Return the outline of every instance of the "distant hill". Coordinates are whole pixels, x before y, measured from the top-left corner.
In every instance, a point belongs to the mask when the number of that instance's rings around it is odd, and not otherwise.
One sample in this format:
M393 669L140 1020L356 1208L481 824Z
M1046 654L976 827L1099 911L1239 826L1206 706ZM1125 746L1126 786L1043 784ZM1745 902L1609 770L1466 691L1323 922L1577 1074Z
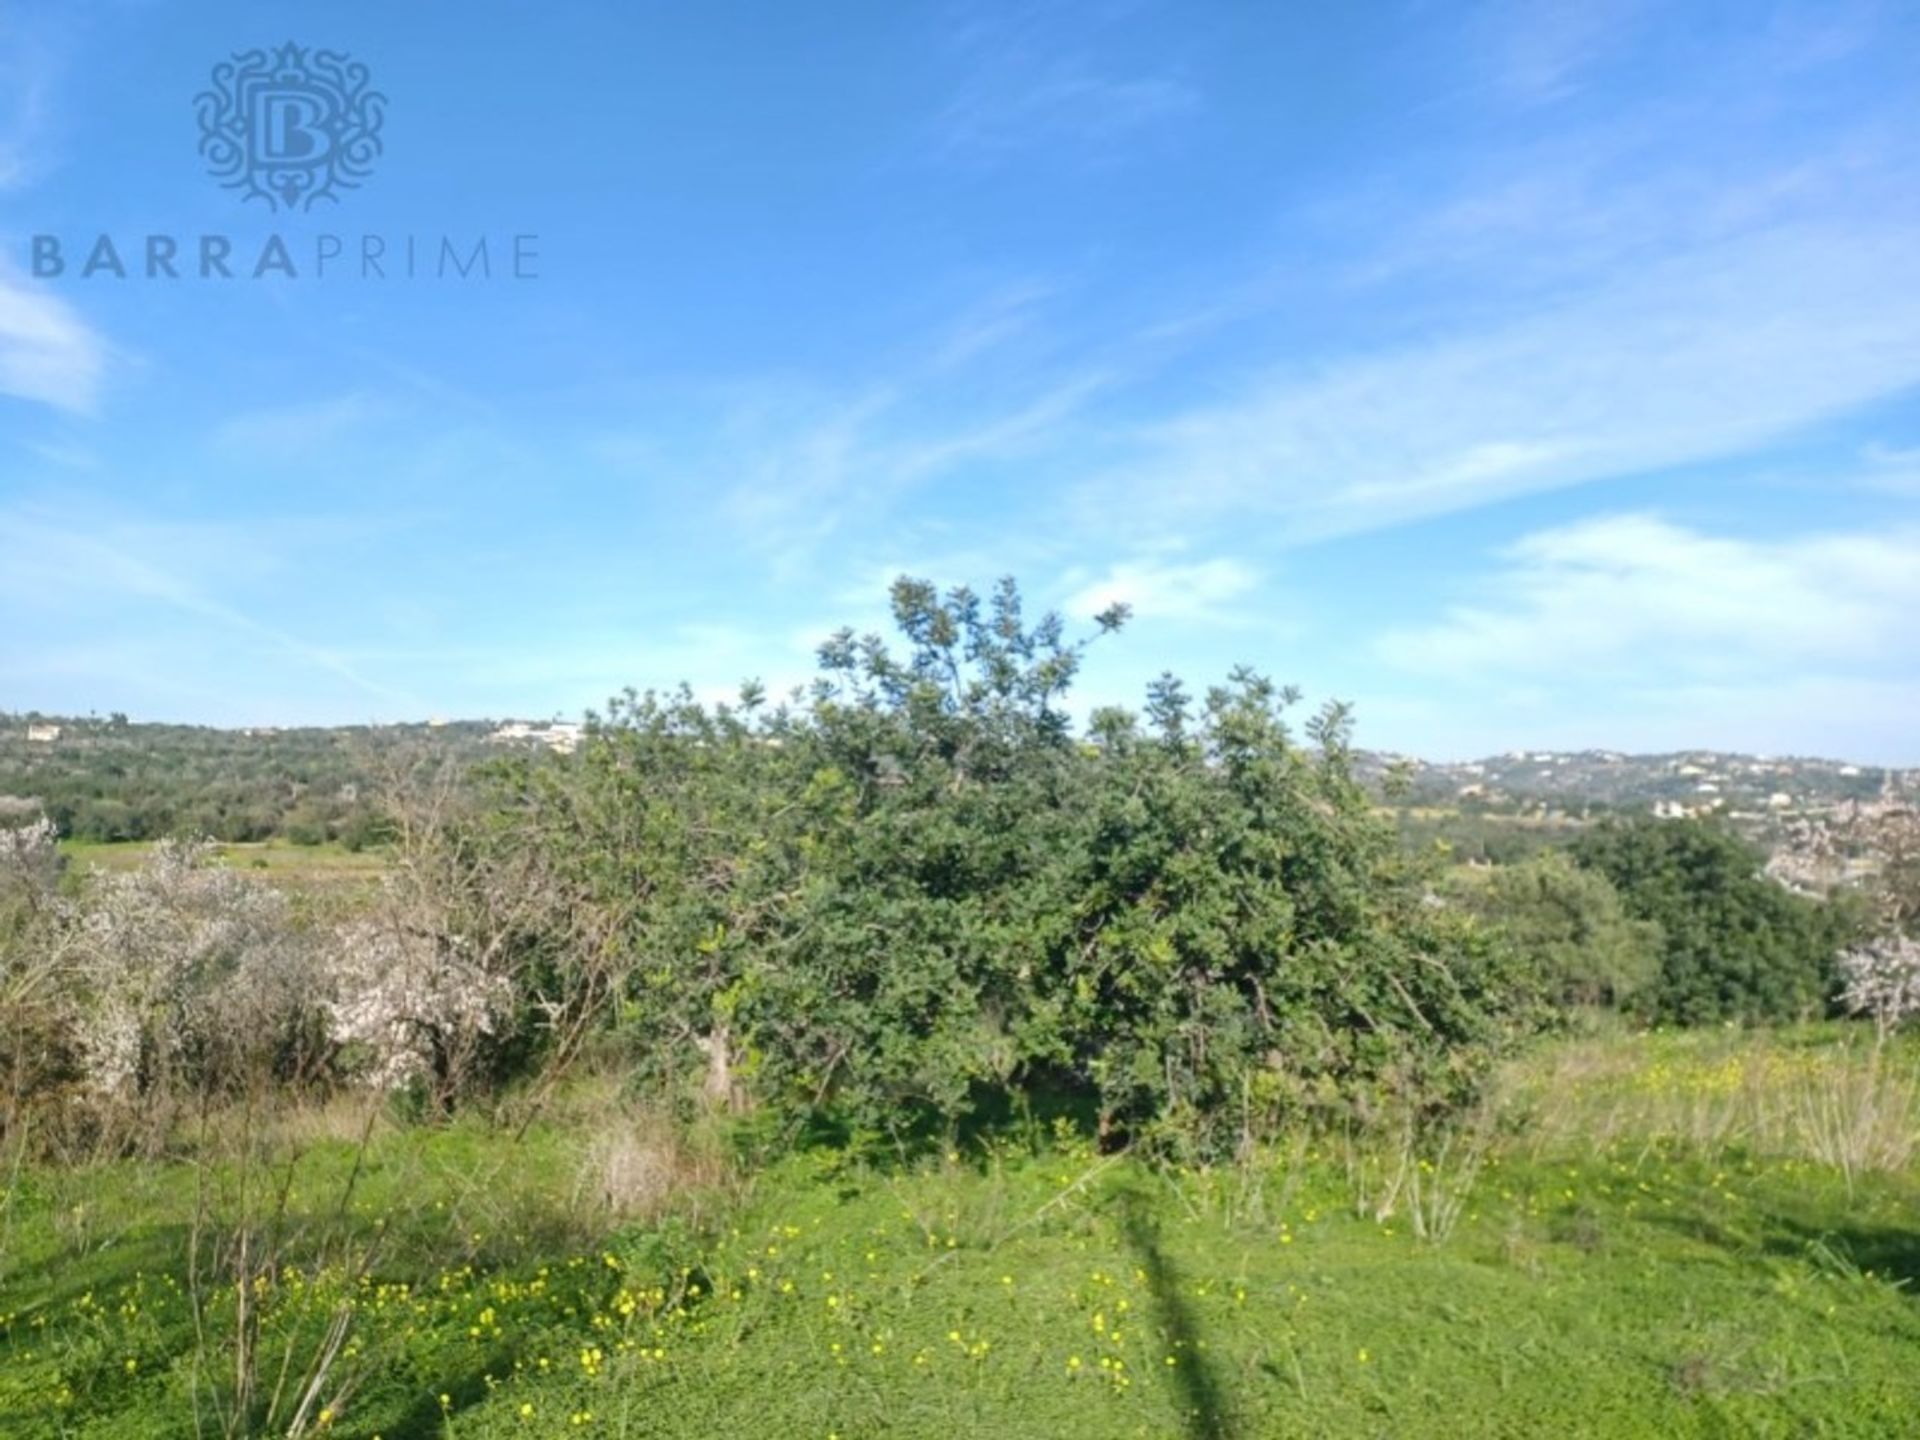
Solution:
M1390 795L1411 832L1484 844L1485 858L1507 858L1495 851L1531 848L1526 833L1542 844L1561 828L1571 828L1610 812L1648 812L1667 817L1716 816L1765 848L1772 850L1786 824L1798 817L1822 814L1846 802L1888 796L1920 797L1920 769L1892 769L1824 758L1763 756L1702 750L1643 755L1588 750L1513 752L1472 762L1438 763L1370 751L1361 762L1363 775ZM1388 790L1386 777L1398 772L1405 788ZM1516 823L1529 828L1516 836Z
M1377 753L1367 755L1368 773L1380 777L1397 763L1406 766L1413 799L1429 803L1474 804L1496 808L1535 808L1552 805L1638 809L1656 807L1762 818L1777 812L1828 807L1840 801L1920 791L1920 769L1898 770L1822 758L1774 757L1701 750L1645 755L1589 750L1513 752L1476 761L1446 764Z
M124 719L0 715L0 816L45 811L69 838L104 842L152 839L171 834L205 835L229 843L281 838L303 843L337 842L356 847L373 839L378 822L369 791L385 757L424 747L452 754L480 753L491 723L310 728L225 729L180 725L131 723Z
M478 720L373 726L232 729L0 712L0 824L14 814L49 813L71 838L105 841L150 839L173 833L206 834L223 841L365 842L374 822L368 790L387 756L421 750L477 759L509 745L531 745L565 753L577 743L581 727L572 723ZM1590 750L1513 752L1472 762L1440 763L1381 752L1361 752L1360 771L1415 831L1440 827L1457 837L1481 822L1508 847L1535 845L1608 811L1718 815L1763 844L1770 844L1784 821L1850 800L1893 794L1920 796L1920 769L1895 770L1828 759L1759 756L1699 750L1650 755Z

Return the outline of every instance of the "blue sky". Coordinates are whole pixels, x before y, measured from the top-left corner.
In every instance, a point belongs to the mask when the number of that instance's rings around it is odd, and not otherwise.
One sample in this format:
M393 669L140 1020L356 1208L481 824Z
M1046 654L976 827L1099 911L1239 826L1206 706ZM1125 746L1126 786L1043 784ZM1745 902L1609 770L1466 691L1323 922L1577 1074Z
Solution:
M0 0L0 707L251 724L574 713L626 685L796 683L836 624L878 625L894 573L981 585L1012 572L1034 603L1082 616L1127 598L1138 620L1089 660L1083 699L1127 703L1163 668L1204 684L1240 660L1358 708L1361 742L1445 759L1520 747L1735 748L1920 764L1920 11L1905 4L1146 4L734 4ZM245 203L205 173L192 100L229 53L287 42L349 51L388 98L382 155L365 185L306 215ZM132 258L148 233L228 235L243 256L280 233L303 274L227 281L32 275L31 236L59 234L72 262L104 231ZM538 235L536 278L476 282L311 276L320 234L425 239Z

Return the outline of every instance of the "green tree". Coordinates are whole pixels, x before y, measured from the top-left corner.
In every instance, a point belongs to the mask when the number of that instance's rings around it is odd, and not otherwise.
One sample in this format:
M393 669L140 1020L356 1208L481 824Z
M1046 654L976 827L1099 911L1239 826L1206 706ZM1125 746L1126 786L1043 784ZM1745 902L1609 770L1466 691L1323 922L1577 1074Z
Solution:
M1297 697L1244 670L1194 706L1171 678L1150 689L1144 721L1112 710L1077 737L1064 702L1087 645L1125 622L1116 610L1078 640L1052 614L1029 623L1011 581L987 596L901 579L891 597L904 648L844 631L823 646L813 688L776 707L750 686L737 706L702 707L688 693L623 697L570 759L524 757L494 770L495 814L474 842L522 855L496 871L545 875L575 941L526 936L545 958L514 968L539 988L528 1004L546 1014L601 1012L617 1040L672 1083L881 1136L954 1123L983 1106L1063 1091L1088 1100L1108 1135L1155 1135L1215 1153L1285 1107L1389 1091L1420 1105L1457 1100L1524 1018L1526 986L1482 927L1424 904L1425 880L1353 777L1345 710L1323 711L1296 741L1283 717Z
M1301 744L1283 718L1298 696L1243 668L1192 708L1178 682L1166 676L1150 690L1146 732L1122 712L1098 716L1088 822L1066 895L1075 923L1049 977L1076 1070L1098 1094L1103 1123L1131 1131L1165 1130L1215 1153L1301 1106L1335 1100L1443 1109L1467 1097L1488 1061L1531 1017L1530 988L1483 932L1425 903L1425 877L1352 775L1348 713L1336 704L1310 718Z
M1454 873L1447 888L1454 901L1501 931L1553 1001L1561 1005L1622 1007L1649 995L1661 975L1663 936L1658 922L1632 918L1604 872L1579 868L1565 851L1550 850L1520 862L1478 870L1463 868Z
M1766 878L1761 853L1721 827L1698 819L1659 820L1642 817L1603 824L1577 841L1573 852L1578 863L1608 878L1632 917L1659 924L1663 936L1660 978L1649 997L1654 1015L1679 1024L1787 1019L1822 1010L1833 990L1835 957L1842 938L1838 915Z

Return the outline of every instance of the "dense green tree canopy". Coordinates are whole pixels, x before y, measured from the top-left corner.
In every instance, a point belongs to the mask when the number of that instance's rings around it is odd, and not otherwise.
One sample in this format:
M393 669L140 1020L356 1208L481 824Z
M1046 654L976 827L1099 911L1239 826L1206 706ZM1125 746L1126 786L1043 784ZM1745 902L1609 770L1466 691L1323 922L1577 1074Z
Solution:
M1781 1019L1822 1011L1834 988L1834 959L1842 941L1845 913L1796 895L1764 876L1762 854L1721 827L1699 819L1639 819L1605 823L1578 839L1573 850L1579 863L1605 876L1618 891L1630 915L1659 925L1663 935L1660 978L1651 997L1653 1011L1662 1019L1684 1024Z
M1600 870L1579 868L1564 850L1548 850L1518 863L1457 871L1447 890L1456 901L1501 930L1553 999L1559 1004L1620 1007L1650 999L1661 972L1663 935L1657 922L1630 917L1614 887Z

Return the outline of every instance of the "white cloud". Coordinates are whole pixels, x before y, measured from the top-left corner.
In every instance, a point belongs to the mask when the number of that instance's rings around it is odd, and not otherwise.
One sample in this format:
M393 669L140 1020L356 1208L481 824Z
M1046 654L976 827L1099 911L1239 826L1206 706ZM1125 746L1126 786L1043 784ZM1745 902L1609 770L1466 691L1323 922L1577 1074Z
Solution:
M95 406L104 372L107 346L70 305L47 291L35 288L0 267L0 393L78 413L88 413Z
M1230 519L1292 544L1383 528L1526 494L1739 455L1920 384L1920 180L1912 158L1910 106L1844 88L1849 77L1815 66L1862 42L1863 18L1795 11L1737 37L1709 23L1664 22L1656 54L1639 0L1606 0L1563 17L1495 0L1462 28L1467 86L1435 101L1480 124L1509 112L1486 99L1565 94L1597 67L1632 61L1638 86L1601 110L1570 106L1471 145L1420 147L1378 157L1288 216L1288 277L1232 303L1195 306L1201 327L1274 325L1279 302L1298 312L1271 344L1285 362L1236 376L1209 374L1207 399L1133 410L1135 424L1114 436L1116 459L1082 484L1080 518L1128 538Z
M998 155L1040 142L1065 140L1085 146L1106 146L1122 141L1146 128L1190 112L1199 106L1199 94L1184 81L1167 75L1111 76L1094 72L1079 61L1067 60L1032 73L987 77L966 88L949 106L940 120L945 144L956 150Z
M1629 38L1643 6L1636 0L1586 0L1576 5L1544 6L1502 0L1487 7L1469 30L1489 66L1494 83L1512 98L1530 104L1562 99L1579 88L1584 75L1615 51Z
M1895 447L1882 444L1871 444L1865 448L1862 457L1867 467L1861 481L1865 488L1903 496L1920 497L1920 447Z
M1122 4L1109 6L969 8L948 38L965 72L952 98L936 120L936 138L945 152L991 160L1034 149L1106 157L1125 153L1125 144L1137 144L1142 135L1199 109L1201 94L1174 66L1163 63L1145 69L1131 61L1121 65L1104 54L1120 37L1137 6Z
M310 452L338 442L347 435L394 412L394 407L364 392L353 392L338 396L259 409L232 416L217 426L212 437L215 447L230 453L281 459L307 456Z
M1816 670L1873 675L1893 666L1912 672L1920 661L1913 648L1913 617L1920 612L1920 528L1763 541L1707 535L1648 514L1597 518L1527 536L1501 553L1505 567L1486 583L1484 599L1450 609L1438 624L1390 632L1377 646L1383 658L1400 667L1471 683L1492 675L1679 686L1726 686L1759 677L1798 679Z
M268 563L262 538L237 526L131 522L99 516L57 518L33 509L0 510L0 551L9 558L0 572L0 603L21 618L38 611L68 622L82 605L124 621L130 612L145 613L157 607L205 626L194 637L203 648L224 649L233 637L244 637L269 652L343 681L362 694L424 714L421 703L360 673L338 650L315 644L259 618L246 607L220 600L201 573L231 575L238 568L265 569Z
M806 568L824 545L856 530L873 531L902 496L973 465L995 465L1042 450L1111 382L1107 374L1091 371L1051 377L1033 390L998 384L968 407L951 405L952 383L942 373L944 357L923 365L908 365L897 379L840 394L775 392L735 408L715 429L717 449L697 462L701 469L726 478L725 505L728 520L783 573ZM889 548L898 541L898 524L889 527Z
M1222 607L1254 590L1261 580L1257 572L1236 559L1220 558L1184 564L1147 560L1123 562L1110 566L1103 576L1076 589L1064 603L1067 614L1087 620L1118 603L1130 605L1136 618L1147 620L1171 619L1190 622L1219 623L1234 618Z
M1273 374L1222 403L1189 410L1144 431L1145 458L1086 487L1086 507L1157 532L1173 517L1258 513L1277 519L1286 538L1301 541L1375 529L1531 492L1733 455L1920 383L1920 222L1781 225L1624 270L1553 307L1496 325Z
M101 467L100 457L91 449L78 443L38 442L23 442L24 448L45 464L72 471L95 471Z
M18 15L0 15L0 190L14 189L34 179L44 147L52 82L56 67L56 50L45 35Z
M1052 288L1034 281L1006 287L960 317L933 355L929 368L937 371L961 366L1022 336L1034 327L1040 307L1053 296Z

